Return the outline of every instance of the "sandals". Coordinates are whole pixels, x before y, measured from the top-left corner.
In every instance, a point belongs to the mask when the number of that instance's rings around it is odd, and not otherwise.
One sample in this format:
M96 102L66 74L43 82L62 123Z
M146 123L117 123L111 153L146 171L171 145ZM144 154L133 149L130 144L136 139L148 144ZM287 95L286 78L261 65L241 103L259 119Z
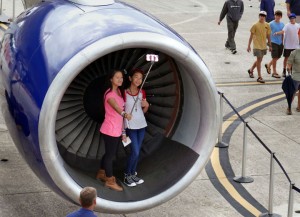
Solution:
M298 112L300 112L300 108L297 107L296 110Z
M277 74L273 73L272 76L272 77L277 78L281 78L281 76L280 75L276 73Z
M253 72L250 71L250 69L248 69L248 73L250 78L254 78Z
M265 67L268 74L271 74L271 70L268 66L268 64L265 64Z
M261 83L265 83L265 82L262 77L258 77L257 82Z
M292 115L292 113L291 109L287 108L286 113L288 115Z

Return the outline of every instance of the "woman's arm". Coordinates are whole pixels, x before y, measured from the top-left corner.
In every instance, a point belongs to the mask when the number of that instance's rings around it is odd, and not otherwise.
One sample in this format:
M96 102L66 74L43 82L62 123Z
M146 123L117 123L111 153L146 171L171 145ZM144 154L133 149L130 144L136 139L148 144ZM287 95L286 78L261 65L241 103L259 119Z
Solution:
M149 104L146 99L142 99L141 104L143 112L146 113L148 111L149 105Z
M146 93L143 89L142 92L142 97L141 106L144 114L145 113L148 111L149 105L149 104L146 99Z
M117 103L115 99L113 98L109 98L107 101L110 106L119 114L128 120L131 120L131 115L124 112L123 109L120 108Z

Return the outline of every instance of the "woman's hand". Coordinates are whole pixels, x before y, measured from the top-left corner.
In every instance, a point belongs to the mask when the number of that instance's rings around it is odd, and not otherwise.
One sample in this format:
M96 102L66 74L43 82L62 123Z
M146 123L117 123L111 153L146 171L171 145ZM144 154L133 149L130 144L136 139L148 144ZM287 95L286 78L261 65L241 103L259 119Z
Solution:
M122 137L122 142L123 140L126 144L127 140L126 134L123 134Z
M129 122L132 118L132 115L128 113L127 112L124 116L124 118L126 118Z

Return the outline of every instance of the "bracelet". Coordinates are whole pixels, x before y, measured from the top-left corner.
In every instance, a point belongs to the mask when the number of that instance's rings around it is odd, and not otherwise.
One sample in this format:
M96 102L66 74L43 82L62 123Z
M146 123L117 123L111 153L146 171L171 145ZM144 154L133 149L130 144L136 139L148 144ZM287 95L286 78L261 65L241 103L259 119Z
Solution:
M121 114L122 117L124 117L126 113L124 112L126 111L122 111Z
M126 130L122 131L122 135L126 135L126 131L124 131Z

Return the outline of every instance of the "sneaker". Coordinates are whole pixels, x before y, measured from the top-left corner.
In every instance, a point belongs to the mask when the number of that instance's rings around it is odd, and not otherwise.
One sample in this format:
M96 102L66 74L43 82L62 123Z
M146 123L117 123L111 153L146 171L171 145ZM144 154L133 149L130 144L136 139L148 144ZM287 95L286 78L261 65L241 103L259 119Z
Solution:
M229 43L227 41L225 44L225 48L228 49L230 49Z
M133 181L137 184L141 184L144 183L144 180L140 178L135 175L132 175L131 177Z
M236 54L237 53L236 49L232 49L231 52L232 54Z
M125 175L124 181L124 185L125 184L130 187L133 187L137 185L136 182L131 178L133 177L129 175Z

